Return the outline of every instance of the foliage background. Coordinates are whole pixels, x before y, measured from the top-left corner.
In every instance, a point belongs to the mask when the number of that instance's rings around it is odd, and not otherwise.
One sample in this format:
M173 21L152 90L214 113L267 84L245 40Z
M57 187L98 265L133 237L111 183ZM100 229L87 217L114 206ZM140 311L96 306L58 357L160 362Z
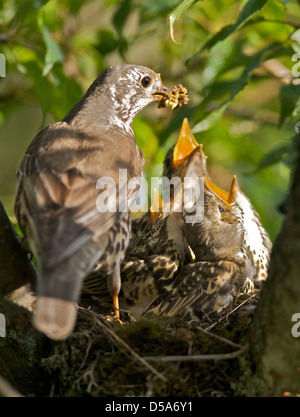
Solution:
M161 74L165 85L170 87L180 82L189 89L190 104L181 110L158 109L153 105L147 107L135 120L134 129L138 144L143 149L146 159L145 171L148 177L162 174L162 161L167 150L176 141L183 118L187 116L196 138L202 144L208 159L209 172L214 181L228 190L233 173L237 174L241 188L251 199L272 239L277 235L282 219L278 207L283 200L287 189L294 155L292 139L300 111L300 76L292 78L293 55L300 51L300 6L297 0L217 0L213 1L173 0L3 0L0 5L0 52L6 57L6 77L0 78L0 198L12 217L16 183L16 171L25 150L33 138L43 126L61 119L79 99L97 75L111 65L127 62L147 66Z

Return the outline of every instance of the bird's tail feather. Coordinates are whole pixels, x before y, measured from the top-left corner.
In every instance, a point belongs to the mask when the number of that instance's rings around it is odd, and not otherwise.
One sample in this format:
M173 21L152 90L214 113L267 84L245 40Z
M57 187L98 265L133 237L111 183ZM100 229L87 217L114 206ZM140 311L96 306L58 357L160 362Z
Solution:
M82 287L82 284L85 274L89 272L97 261L100 252L98 247L93 243L90 245L80 250L75 257L71 257L64 262L50 269L44 268L41 264L41 271L38 279L37 292L37 304L33 322L36 328L45 334L50 338L56 340L62 340L68 337L73 330L76 320L76 307L75 305L79 298Z
M34 326L41 332L53 340L63 340L67 338L73 330L76 322L77 311L74 302L50 297L42 297L37 298L37 304L33 320Z

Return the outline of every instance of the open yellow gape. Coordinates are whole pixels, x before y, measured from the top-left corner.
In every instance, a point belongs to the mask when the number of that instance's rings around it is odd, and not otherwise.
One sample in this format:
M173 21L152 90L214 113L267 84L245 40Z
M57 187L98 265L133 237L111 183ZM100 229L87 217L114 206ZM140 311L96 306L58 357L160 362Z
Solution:
M217 195L229 206L234 203L234 197L236 193L239 189L238 183L236 177L236 175L234 175L232 181L229 193L225 191L210 180L206 177L204 177L204 182L206 187Z

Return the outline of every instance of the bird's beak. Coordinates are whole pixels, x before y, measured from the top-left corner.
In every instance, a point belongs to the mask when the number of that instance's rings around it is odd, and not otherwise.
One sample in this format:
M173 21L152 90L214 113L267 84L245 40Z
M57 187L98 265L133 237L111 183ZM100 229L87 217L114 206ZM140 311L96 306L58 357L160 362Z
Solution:
M175 170L179 168L186 177L202 176L206 176L206 160L207 158L203 151L202 144L198 144L193 135L190 129L187 118L186 117L183 121L181 129L178 140L174 148L173 153L173 158L172 163Z
M153 95L153 100L159 102L158 108L170 106L173 109L179 107L188 103L189 97L188 99L187 89L180 84L177 84L172 90L162 85L161 90L156 91ZM158 75L161 80L160 74L158 74Z
M181 128L179 136L173 152L173 165L177 165L183 162L184 159L188 156L198 147L200 147L200 152L204 154L202 150L202 145L198 144L193 135L189 126L188 119L184 118Z
M236 175L234 175L233 178L230 189L229 195L227 201L230 204L234 203L234 198L236 193L240 190L236 177Z
M155 187L153 190L152 204L149 210L150 212L151 221L153 224L160 213L161 213L163 205L164 204L161 198L157 189Z
M232 181L229 193L225 191L210 180L206 177L204 177L204 182L206 187L211 191L215 193L218 197L222 199L225 204L229 207L235 202L234 198L236 193L239 189L238 183L235 175L234 174Z

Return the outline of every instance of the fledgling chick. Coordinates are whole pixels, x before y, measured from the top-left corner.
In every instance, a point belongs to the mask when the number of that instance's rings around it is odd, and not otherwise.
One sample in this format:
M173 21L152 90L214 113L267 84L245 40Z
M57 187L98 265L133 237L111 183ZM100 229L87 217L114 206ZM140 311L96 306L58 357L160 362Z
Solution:
M167 293L156 299L147 312L170 317L174 317L183 314L187 311L191 311L195 314L203 312L208 315L219 312L233 302L244 290L255 273L255 270L248 259L241 256L241 249L244 237L244 230L239 209L235 203L229 204L205 185L204 194L204 211L194 223L185 223L185 232L187 240L196 257L195 261L185 265L173 281Z
M119 298L121 310L129 311L131 316L138 319L157 297L167 290L174 277L189 255L186 240L183 231L184 223L181 209L182 193L180 189L168 203L164 204L160 201L157 191L153 191L158 201L158 206L154 203L148 212L139 219L137 228L135 233L134 242L128 251L121 267L122 285ZM102 303L107 301L107 292L103 284L101 291L94 283L100 280L104 281L104 277L96 274L91 274L84 280L84 293L92 295L92 299Z
M201 154L195 152L198 146L189 128L187 119L184 119L177 144L168 151L164 164L164 175L170 177L179 176L183 181L186 176L202 177L204 181L204 212L200 214L199 220L192 223L185 223L184 231L190 248L194 257L194 262L185 265L177 275L170 288L168 296L159 297L149 309L149 312L171 316L177 315L184 309L192 307L202 311L207 314L219 312L243 292L251 293L266 277L271 247L271 243L267 233L259 222L259 217L247 197L242 193L234 175L229 194L211 182L207 171L206 160L201 147Z
M262 225L258 214L251 203L249 199L241 190L237 182L235 175L230 187L235 191L232 195L236 204L239 208L244 230L245 230L243 243L241 249L242 255L248 258L256 270L253 280L249 283L250 287L249 289L250 293L254 288L261 288L262 284L267 277L267 273L272 245L268 234ZM170 179L177 176L183 181L185 177L203 177L208 185L226 201L228 201L229 194L211 182L206 163L207 158L203 152L202 145L198 145L190 129L187 118L184 118L177 143L168 152L165 159L163 175ZM197 240L196 233L194 238Z
M249 283L248 293L249 293L256 289L261 289L263 283L267 277L272 244L268 234L262 225L259 216L250 201L240 189L235 175L232 181L230 194L222 190L214 184L207 178L205 179L205 183L222 196L227 201L235 203L239 210L241 220L244 230L244 234L243 243L241 249L241 255L249 260L255 269L255 273L252 280Z

